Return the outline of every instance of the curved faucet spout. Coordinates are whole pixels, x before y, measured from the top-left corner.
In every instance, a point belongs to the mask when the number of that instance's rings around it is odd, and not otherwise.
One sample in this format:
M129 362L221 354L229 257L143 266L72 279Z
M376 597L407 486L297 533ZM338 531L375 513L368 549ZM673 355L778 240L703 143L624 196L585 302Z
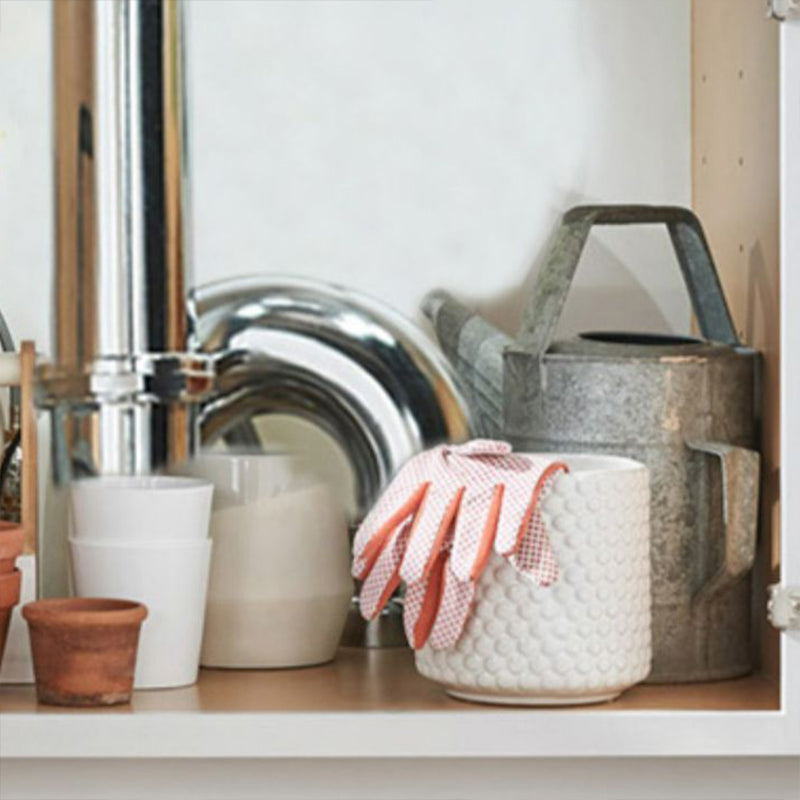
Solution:
M340 287L289 277L255 277L228 280L196 289L189 297L189 312L193 322L195 346L201 352L223 354L217 363L218 385L216 396L201 411L202 438L206 444L223 436L231 445L262 446L250 420L262 414L286 414L307 419L332 436L348 459L355 476L358 511L364 514L393 473L412 455L442 441L461 441L469 437L472 425L457 380L436 346L423 332L397 312L374 299Z

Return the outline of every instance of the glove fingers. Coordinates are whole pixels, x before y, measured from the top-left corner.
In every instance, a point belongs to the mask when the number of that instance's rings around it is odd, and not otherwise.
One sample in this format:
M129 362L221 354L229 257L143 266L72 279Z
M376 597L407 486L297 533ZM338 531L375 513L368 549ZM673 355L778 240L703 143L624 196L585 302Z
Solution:
M427 641L439 611L442 599L444 573L448 558L447 550L442 550L434 561L427 578L409 587L404 602L404 625L407 638L412 648L421 649Z
M413 515L424 497L433 475L433 467L441 461L443 448L441 446L413 457L402 467L362 522L354 537L353 550L354 556L353 573L356 577L368 573L370 564L377 558L396 526L400 524L405 517Z
M436 650L445 649L455 645L460 638L471 609L475 593L475 583L471 580L462 581L458 579L451 569L446 568L444 578L444 585L441 604L428 640L429 645Z
M494 543L504 494L504 487L501 485L493 487L482 487L476 490L467 490L458 509L450 568L460 581L478 580L485 566Z
M385 520L383 514L375 514L371 513L367 516L357 532L354 542L354 552L352 574L362 580L371 570L395 531L399 528L406 519L413 516L423 502L429 489L429 484L418 485L412 494Z
M519 548L510 558L511 563L520 571L534 579L539 585L547 586L553 583L558 579L559 573L558 563L552 548L549 535L541 508L541 504L537 504L526 530L521 539ZM542 495L549 491L551 481L547 481Z
M420 581L414 584L408 585L407 584L403 598L403 621L406 638L410 646L414 648L414 629L419 616L427 587L427 581Z
M404 625L410 645L417 650L428 643L435 650L453 647L461 636L475 598L476 585L493 551L509 559L516 569L545 586L558 579L558 567L541 510L541 501L558 474L568 468L546 457L513 455L505 443L479 442L461 451L445 446L416 457L403 470L359 528L354 541L353 574L363 579L360 596L361 613L368 620L378 615L401 581L405 579Z
M415 516L405 557L401 566L401 577L408 584L414 584L426 578L444 545L448 535L452 533L452 526L464 489L449 491L431 487Z
M482 439L474 439L465 443L456 445L449 445L447 448L448 453L458 456L486 456L491 457L511 455L513 448L508 442L500 440Z
M558 474L567 470L566 465L560 462L553 462L543 469L532 491L531 491L524 475L507 484L498 523L494 549L502 556L509 556L517 551L525 534L529 527L533 513L546 486L550 486L548 482Z
M362 616L366 619L372 619L379 614L400 583L399 569L401 564L410 529L410 521L397 528L365 578L359 596L359 606Z
M360 553L374 535L377 530L381 528L386 519L402 505L403 501L413 494L417 487L412 486L405 490L398 492L393 490L395 484L390 484L389 488L383 492L362 520L355 534L353 541L353 553Z

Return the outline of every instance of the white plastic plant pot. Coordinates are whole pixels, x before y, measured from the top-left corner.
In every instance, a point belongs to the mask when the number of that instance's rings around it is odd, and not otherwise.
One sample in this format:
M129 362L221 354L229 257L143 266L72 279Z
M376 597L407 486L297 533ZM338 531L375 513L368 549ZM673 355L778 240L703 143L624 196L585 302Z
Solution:
M208 481L196 478L167 476L107 476L76 481L70 486L70 502L72 517L72 537L81 541L85 540L123 543L181 541L203 541L208 535L213 489L213 485Z
M560 573L557 582L545 588L518 573L507 560L493 554L478 584L473 612L459 641L454 647L436 651L427 646L416 654L416 665L422 675L443 685L451 696L479 702L526 705L567 705L608 701L649 675L651 659L649 476L646 466L625 458L590 455L557 455L571 471L557 477L542 507Z
M215 486L211 530L214 546L201 660L203 666L235 668L283 668L323 663L334 658L354 591L349 569L349 543L343 506L317 477L304 457L285 453L247 454L209 453L181 467L181 471L211 479Z
M133 687L140 689L177 687L193 684L197 679L204 618L212 542L207 538L201 541L153 542L138 544L122 544L71 539L70 545L76 596L122 598L144 603L148 609L148 616L142 626Z

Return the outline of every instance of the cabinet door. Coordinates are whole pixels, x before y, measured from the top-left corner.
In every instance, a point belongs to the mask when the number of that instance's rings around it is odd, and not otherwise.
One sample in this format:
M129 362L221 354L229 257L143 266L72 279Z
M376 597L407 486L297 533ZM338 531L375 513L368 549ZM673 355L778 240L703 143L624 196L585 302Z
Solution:
M781 494L782 512L781 579L783 587L800 591L800 538L795 531L800 524L800 16L786 21L782 26L781 55L781 337L782 354L781 375ZM781 637L781 665L782 709L788 720L787 735L792 739L794 752L800 752L800 629L791 626Z

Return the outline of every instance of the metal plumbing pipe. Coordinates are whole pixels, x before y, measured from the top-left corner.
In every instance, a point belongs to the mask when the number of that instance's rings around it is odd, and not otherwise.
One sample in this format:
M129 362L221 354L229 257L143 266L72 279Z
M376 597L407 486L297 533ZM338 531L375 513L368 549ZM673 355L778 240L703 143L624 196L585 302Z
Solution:
M468 439L474 425L454 373L434 342L418 327L386 305L357 291L285 275L230 279L193 290L189 305L197 350L219 356L217 393L202 409L201 426L205 444L222 437L235 447L262 447L251 420L260 415L285 414L306 419L332 436L345 454L356 481L358 514L365 514L385 484L411 456L437 443Z
M53 3L54 105L56 208L56 245L54 362L42 369L43 403L54 408L56 481L64 482L77 473L143 473L188 455L194 436L192 404L211 388L212 372L208 359L187 354L188 322L184 305L190 275L186 245L187 221L185 111L182 12L178 0L76 0Z

